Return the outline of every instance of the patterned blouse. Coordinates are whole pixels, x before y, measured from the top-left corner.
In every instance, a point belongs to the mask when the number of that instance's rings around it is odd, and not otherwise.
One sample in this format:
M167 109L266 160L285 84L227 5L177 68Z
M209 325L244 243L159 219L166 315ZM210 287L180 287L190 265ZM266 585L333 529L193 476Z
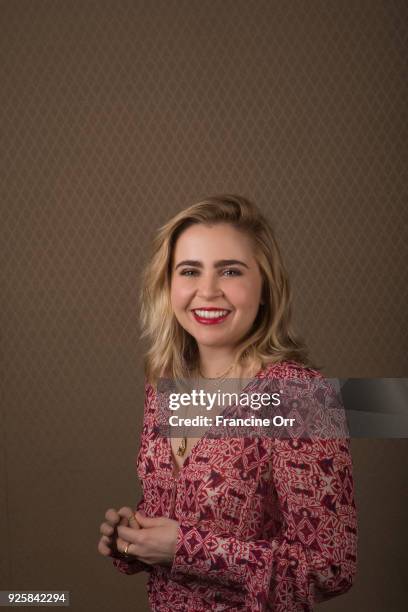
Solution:
M180 522L175 555L171 566L148 565L138 560L129 563L117 557L112 562L123 574L133 574L142 570L149 572L148 591L151 609L160 612L248 611L305 612L313 610L313 604L346 592L351 587L356 571L357 549L357 523L349 439L286 439L267 437L210 438L203 436L193 447L178 474L174 476L174 462L169 438L159 434L157 424L157 396L154 387L146 383L144 418L141 444L136 463L138 475L143 485L143 496L137 507L149 517L167 516ZM320 373L291 361L266 365L254 378L302 379L324 378Z

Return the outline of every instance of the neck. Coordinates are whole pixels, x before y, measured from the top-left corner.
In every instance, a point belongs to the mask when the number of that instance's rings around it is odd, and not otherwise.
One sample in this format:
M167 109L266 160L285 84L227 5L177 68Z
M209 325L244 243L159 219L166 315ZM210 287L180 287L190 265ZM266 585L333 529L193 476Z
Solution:
M199 351L200 353L200 370L202 375L206 377L211 378L220 376L231 366L235 356L235 352L232 350L222 350L218 348L204 347L200 347ZM232 370L228 374L229 377L234 374Z

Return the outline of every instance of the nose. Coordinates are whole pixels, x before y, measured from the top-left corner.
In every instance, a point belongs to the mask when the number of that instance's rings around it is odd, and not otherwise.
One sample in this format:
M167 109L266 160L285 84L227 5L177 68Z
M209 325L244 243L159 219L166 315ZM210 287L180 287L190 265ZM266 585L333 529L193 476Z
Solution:
M218 297L223 294L221 287L219 285L219 280L217 274L202 274L199 279L197 290L197 295L205 299L209 300L213 298Z

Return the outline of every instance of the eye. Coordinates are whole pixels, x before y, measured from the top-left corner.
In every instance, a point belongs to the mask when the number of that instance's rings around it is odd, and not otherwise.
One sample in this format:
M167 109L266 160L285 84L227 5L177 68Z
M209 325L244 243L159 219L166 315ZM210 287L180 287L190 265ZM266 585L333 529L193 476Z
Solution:
M197 273L197 270L193 270L189 269L191 270L182 270L180 273L180 275L189 277L190 276L195 275L193 274Z
M222 271L222 275L229 276L241 276L242 272L238 269L235 269L229 268ZM183 269L185 270L181 270L180 275L182 276L191 277L196 275L199 274L199 271L194 269Z
M242 275L242 273L241 271L237 269L232 269L231 268L224 270L223 273L229 272L233 274L227 274L227 276L238 276Z

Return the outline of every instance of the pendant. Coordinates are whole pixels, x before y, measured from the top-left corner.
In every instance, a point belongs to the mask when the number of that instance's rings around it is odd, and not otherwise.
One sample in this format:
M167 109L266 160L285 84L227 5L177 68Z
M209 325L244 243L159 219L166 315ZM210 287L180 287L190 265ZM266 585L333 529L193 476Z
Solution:
M179 456L183 456L185 454L187 446L187 438L183 437L180 445L179 446L176 454Z

